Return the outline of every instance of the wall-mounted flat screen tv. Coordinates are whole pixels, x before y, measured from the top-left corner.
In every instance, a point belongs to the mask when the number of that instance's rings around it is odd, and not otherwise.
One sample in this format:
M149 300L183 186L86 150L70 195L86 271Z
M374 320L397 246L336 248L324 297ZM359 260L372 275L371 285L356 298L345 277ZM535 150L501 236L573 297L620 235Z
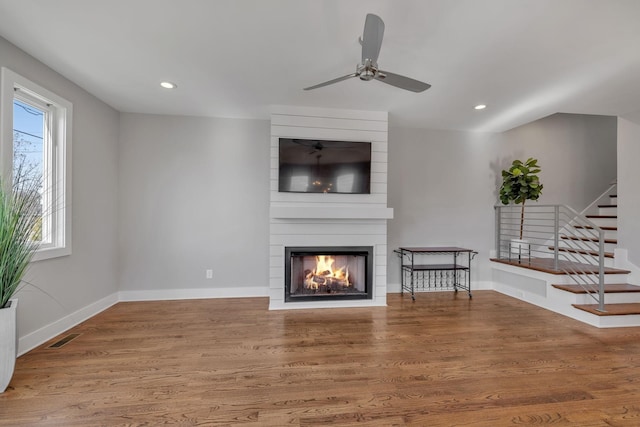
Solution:
M322 193L370 194L371 156L371 142L366 142L279 138L279 192Z

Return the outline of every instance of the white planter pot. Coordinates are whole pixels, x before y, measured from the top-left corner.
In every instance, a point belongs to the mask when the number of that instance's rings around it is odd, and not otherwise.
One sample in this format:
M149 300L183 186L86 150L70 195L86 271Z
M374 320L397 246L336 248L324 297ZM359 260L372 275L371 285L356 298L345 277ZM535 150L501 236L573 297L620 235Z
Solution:
M510 239L510 250L511 254L513 254L521 256L525 256L530 257L530 242L526 240L522 239Z
M13 375L17 356L18 341L17 332L17 312L18 300L14 299L9 302L10 306L5 308L0 309L0 393L4 392L8 386Z

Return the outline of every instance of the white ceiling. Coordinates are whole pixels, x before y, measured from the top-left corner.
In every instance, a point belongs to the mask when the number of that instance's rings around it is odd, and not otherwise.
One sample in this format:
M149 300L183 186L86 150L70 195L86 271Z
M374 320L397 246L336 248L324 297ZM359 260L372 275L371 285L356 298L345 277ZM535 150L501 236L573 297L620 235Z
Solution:
M496 131L508 129L556 112L635 116L640 110L640 0L191 0L0 0L0 35L120 111L183 115L269 118L269 105L297 105L389 111L392 125L433 128ZM430 83L433 88L417 94L372 81L353 79L305 93L301 88L353 72L360 58L359 36L367 13L377 13L387 25L379 61L380 68ZM175 81L179 88L171 91L158 87L161 80ZM483 112L472 109L479 102L489 105Z

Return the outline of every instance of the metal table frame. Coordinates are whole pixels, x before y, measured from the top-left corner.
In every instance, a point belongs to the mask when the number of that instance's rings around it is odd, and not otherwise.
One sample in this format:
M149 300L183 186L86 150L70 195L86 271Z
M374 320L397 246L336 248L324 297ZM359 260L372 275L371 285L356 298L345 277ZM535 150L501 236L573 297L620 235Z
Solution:
M457 247L401 247L393 251L399 255L401 266L401 292L408 291L415 302L415 291L433 291L452 290L456 292L460 289L468 292L469 298L472 298L471 287L471 261L478 252L470 249ZM435 264L423 263L427 256L444 255L452 256L453 264Z

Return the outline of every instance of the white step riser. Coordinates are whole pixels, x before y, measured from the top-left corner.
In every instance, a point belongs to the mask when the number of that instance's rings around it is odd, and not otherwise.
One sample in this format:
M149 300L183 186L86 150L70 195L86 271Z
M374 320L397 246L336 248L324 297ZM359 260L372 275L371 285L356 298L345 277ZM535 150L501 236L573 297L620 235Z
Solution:
M604 274L604 283L608 284L623 283L629 283L628 274ZM576 281L569 277L565 275L559 275L553 279L553 283L558 284L576 284ZM591 284L597 282L597 275L592 275L593 277L589 279Z
M610 239L617 240L617 230L604 230L604 238L606 239ZM576 234L583 236L592 236L592 231L594 230L589 230L577 229Z
M565 254L561 252L559 254L559 259L582 263L585 264L590 264L596 266L598 265L598 257L595 257L587 255ZM604 267L615 267L615 259L606 257L604 259Z
M596 257L582 256L584 257L572 258L571 259L571 260L587 264L590 264L596 266L598 265L598 258ZM606 267L610 267L615 268L615 259L611 258L606 258L605 256L604 261L604 266Z
M559 248L570 248L587 250L592 251L599 251L598 244L599 243L593 242L577 241L562 239L559 242ZM613 253L617 246L617 245L609 243L605 243L604 247L604 251Z
M586 294L576 294L561 290L555 289L554 291L558 299L561 299L568 304L598 304L593 298ZM635 303L640 303L640 293L605 293L605 304Z
M605 295L605 304L633 303L640 303L640 293L609 293ZM594 300L586 294L576 294L576 304L595 304Z
M600 227L617 227L617 218L587 218L596 225Z
M567 260L571 261L594 265L598 265L599 258L600 257L586 254L578 254L561 251L559 251L559 259L563 260ZM554 254L554 250L546 248L545 251L541 251L534 254L538 257L549 258L553 258ZM615 258L604 257L604 265L607 267L615 267ZM561 244L560 247L564 247Z
M578 262L587 264L598 265L599 260L599 256L595 255L574 253L559 250L559 258L565 260L569 260L574 262ZM608 267L615 267L615 258L605 257L604 260L604 265ZM567 247L575 249L576 248L587 249L584 245L579 246L573 245L568 247L564 242L560 242L559 248ZM554 250L548 249L549 257L553 257ZM595 247L591 250L598 250Z
M612 204L616 204L617 206L617 197L610 197L609 199L609 203Z
M601 215L617 215L617 207L604 207L606 208L601 207L599 208L598 209L598 214Z

